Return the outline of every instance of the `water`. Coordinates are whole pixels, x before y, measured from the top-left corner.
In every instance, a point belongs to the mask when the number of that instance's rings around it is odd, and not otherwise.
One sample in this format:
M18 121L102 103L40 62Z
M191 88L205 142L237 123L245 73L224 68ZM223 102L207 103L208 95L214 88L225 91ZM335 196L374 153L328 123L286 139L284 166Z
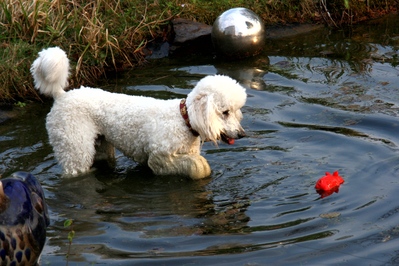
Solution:
M95 171L80 177L63 179L48 142L44 124L45 116L51 107L50 103L39 104L22 115L3 124L0 128L0 171L4 177L18 170L32 171L44 186L51 217L48 238L42 257L42 265L66 265L68 252L69 265L131 265L135 264L188 265L393 265L399 264L399 204L397 197L399 190L398 110L399 104L397 59L399 43L398 17L393 17L346 31L331 32L325 29L282 40L269 40L265 52L257 58L235 62L222 62L210 57L191 58L164 61L156 68L136 70L109 82L105 89L135 95L144 95L167 99L184 97L201 77L216 73L230 75L247 88L248 100L243 109L243 125L249 137L237 141L233 146L204 143L203 152L213 171L211 178L198 181L192 181L176 177L167 178L155 176L118 152L117 166L114 171ZM315 181L327 172L338 171L345 181L338 192L322 199L314 190ZM76 233L69 250L67 235L70 229L63 227L65 219L73 219L73 229Z

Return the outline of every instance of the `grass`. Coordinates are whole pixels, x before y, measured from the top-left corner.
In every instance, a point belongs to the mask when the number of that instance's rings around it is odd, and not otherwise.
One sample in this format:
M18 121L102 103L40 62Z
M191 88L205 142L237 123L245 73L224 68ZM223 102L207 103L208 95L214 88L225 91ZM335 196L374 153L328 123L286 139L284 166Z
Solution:
M75 231L73 229L73 221L72 219L68 219L64 221L64 228L68 228L70 231L68 233L68 250L66 256L66 266L68 266L69 262L69 257L71 253L71 248L74 236L75 236Z
M96 85L96 81L108 72L121 71L146 64L145 47L149 42L164 38L170 28L170 20L178 16L209 24L213 23L217 16L227 9L240 6L252 9L268 24L299 22L321 22L337 28L343 23L351 23L390 11L397 6L397 0L330 0L223 0L218 1L206 0L99 0L2 0L0 3L0 73L0 102L16 102L31 99L40 100L41 98L34 89L29 69L31 64L41 49L52 46L58 46L66 51L73 65L70 86L75 87L81 85Z

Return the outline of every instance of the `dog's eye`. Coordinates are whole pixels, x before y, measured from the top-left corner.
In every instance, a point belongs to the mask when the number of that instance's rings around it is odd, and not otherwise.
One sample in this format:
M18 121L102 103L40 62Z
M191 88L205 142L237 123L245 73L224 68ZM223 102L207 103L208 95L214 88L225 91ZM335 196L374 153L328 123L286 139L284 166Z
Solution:
M229 110L227 110L223 112L223 114L224 116L228 116L229 114Z

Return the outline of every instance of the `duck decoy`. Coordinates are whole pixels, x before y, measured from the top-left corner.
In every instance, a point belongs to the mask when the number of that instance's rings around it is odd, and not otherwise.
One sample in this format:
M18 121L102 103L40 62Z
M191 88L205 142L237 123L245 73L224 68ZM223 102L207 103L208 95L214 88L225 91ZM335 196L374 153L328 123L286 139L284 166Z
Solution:
M46 240L46 229L49 224L49 218L48 211L42 187L35 177L31 174L26 172L16 172L11 176L0 180L0 265L37 265Z

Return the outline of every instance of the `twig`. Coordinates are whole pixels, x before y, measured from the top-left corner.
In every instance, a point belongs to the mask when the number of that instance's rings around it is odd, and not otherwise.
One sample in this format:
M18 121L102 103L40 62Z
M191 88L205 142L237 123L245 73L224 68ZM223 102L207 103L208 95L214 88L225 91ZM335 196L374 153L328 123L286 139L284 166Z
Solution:
M320 0L320 2L326 13L330 19L332 23L333 23L335 27L339 27L337 25L332 18L329 11L328 10L326 4L326 0Z

